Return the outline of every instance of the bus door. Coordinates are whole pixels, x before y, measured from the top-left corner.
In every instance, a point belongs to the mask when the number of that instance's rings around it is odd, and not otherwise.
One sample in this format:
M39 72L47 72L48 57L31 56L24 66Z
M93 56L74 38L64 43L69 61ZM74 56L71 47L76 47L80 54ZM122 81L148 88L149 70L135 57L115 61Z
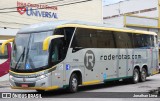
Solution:
M63 38L57 38L51 41L50 50L50 66L56 66L57 69L54 71L53 70L52 76L53 74L52 78L53 76L52 81L52 85L58 85L62 86L64 83L63 84L64 75L63 62L62 62L64 59L64 52L65 54L63 47Z

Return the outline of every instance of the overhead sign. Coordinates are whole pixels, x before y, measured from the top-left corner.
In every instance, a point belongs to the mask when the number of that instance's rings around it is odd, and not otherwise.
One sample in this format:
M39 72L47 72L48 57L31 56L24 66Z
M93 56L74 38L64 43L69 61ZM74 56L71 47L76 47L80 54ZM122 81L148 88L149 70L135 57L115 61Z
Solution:
M0 27L6 30L6 28L11 28L18 29L24 26L31 24L47 21L67 20L75 20L91 22L101 23L103 22L102 11L102 0L5 0L5 3L4 1L0 1L1 6L0 7Z
M58 19L57 13L54 12L54 10L57 10L57 6L49 6L46 4L34 4L30 3L22 2L17 1L17 12L21 15L26 14L28 16L33 16L45 18L53 18ZM48 10L53 10L51 11L46 11Z

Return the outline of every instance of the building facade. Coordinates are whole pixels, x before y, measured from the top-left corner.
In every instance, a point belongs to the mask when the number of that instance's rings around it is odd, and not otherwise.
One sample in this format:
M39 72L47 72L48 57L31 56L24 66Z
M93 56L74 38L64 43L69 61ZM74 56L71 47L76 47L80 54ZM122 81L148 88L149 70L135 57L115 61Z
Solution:
M0 8L0 33L1 39L6 39L5 35L13 36L11 35L15 36L16 33L19 29L20 28L27 25L45 21L49 21L66 20L79 20L84 21L101 23L103 22L102 9L102 0L4 0L6 1L0 2L1 7Z
M112 23L121 26L132 28L138 29L142 30L153 31L157 33L159 33L160 24L159 21L160 16L159 15L159 2L160 0L126 0L114 4L108 5L106 5L104 6L103 15L104 13L103 18L104 23Z

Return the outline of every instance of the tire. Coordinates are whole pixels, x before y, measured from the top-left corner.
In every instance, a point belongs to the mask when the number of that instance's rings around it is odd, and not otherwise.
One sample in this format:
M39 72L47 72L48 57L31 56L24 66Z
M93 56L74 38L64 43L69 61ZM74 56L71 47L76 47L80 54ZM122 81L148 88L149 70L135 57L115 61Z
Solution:
M77 75L74 73L73 73L70 78L69 85L69 89L68 89L70 93L74 93L78 91L78 81L79 83Z
M146 69L144 68L142 68L142 70L140 74L140 80L141 82L145 82L146 81L147 73Z
M135 84L139 82L140 75L139 70L135 68L133 72L132 84L133 83Z

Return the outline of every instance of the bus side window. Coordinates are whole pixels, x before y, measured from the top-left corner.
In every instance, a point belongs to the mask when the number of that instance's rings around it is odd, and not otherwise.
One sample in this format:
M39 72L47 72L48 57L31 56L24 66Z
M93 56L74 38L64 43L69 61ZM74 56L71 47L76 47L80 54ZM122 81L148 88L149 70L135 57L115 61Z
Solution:
M97 31L97 48L113 48L117 47L115 46L115 42L113 34L113 32L109 31L105 31L101 30L103 31Z
M91 46L90 32L89 29L79 28L77 28L77 29L74 36L71 47L74 48L90 48Z
M51 56L51 62L59 61L58 60L58 47L56 46L54 47L53 48Z
M66 47L67 49L69 46L70 42L73 35L73 33L75 29L74 27L68 27L66 28L61 28L57 29L54 31L54 35L64 35L64 44Z
M68 27L70 28L65 28L65 33L64 33L66 44L67 49L68 48L71 41L71 39L73 35L75 28L74 28Z
M63 60L64 60L65 56L63 55L65 54L64 50L65 52L63 42L64 38L60 38L52 40L50 46L50 51L49 49L50 53L49 60L51 65L55 65Z
M158 39L158 36L156 35L154 36L152 36L153 44L154 45L153 48L155 45L159 45L157 46L160 47Z
M115 39L117 48L133 48L132 34L133 33L119 32L114 32Z
M63 37L61 40L63 44L63 49L62 47L63 51L63 58L65 58L69 47L69 45L71 41L71 39L75 30L75 28L73 27L68 27L64 28L60 28L56 29L55 28L54 35L64 35L64 39Z
M135 48L147 48L154 47L154 40L153 36L144 34L133 34L133 36Z
M143 40L140 34L133 34L133 37L135 48L138 48L143 47Z

